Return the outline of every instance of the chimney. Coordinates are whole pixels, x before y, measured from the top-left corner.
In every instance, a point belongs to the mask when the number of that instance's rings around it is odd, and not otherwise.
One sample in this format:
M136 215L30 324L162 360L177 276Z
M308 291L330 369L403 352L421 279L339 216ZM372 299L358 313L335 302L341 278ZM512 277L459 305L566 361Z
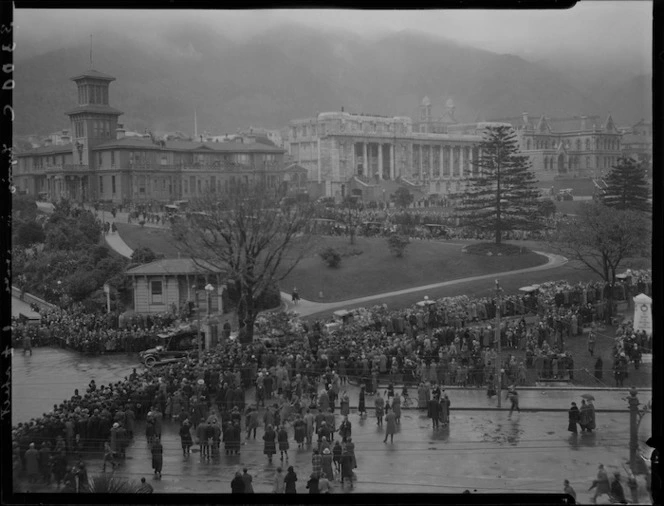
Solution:
M580 129L583 131L586 130L586 122L587 116L581 116L581 125Z
M344 106L341 107L341 111L343 114L344 110Z
M122 123L118 123L116 129L116 139L123 139L125 136L125 130Z

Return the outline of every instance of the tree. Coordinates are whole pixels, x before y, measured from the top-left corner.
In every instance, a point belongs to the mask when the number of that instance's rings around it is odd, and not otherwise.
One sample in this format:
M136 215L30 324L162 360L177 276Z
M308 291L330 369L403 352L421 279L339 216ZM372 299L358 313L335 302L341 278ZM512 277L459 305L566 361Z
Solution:
M410 240L405 236L397 234L392 234L387 239L389 250L398 258L403 257L406 247L410 244Z
M258 185L248 185L237 188L223 197L222 203L211 193L191 202L192 213L173 224L172 229L174 238L179 249L193 258L202 269L209 269L204 262L209 262L212 267L226 272L228 279L235 282L239 295L237 310L240 327L240 340L245 343L253 340L254 324L260 308L258 303L274 284L284 279L307 253L309 236L304 234L314 216L313 206L308 203L301 203L280 210L278 204L284 196L281 192Z
M324 262L325 262L328 267L333 268L339 268L342 258L340 253L332 247L328 247L319 253L319 255Z
M651 205L648 201L650 195L650 191L646 176L646 169L643 162L637 161L631 158L621 157L604 180L606 186L603 191L601 198L602 202L607 206L622 210L651 211Z
M15 243L21 246L28 247L37 243L43 243L45 240L45 234L41 226L35 221L27 221L20 224L17 229Z
M481 154L478 160L471 162L476 169L477 174L469 179L469 187L462 196L457 211L461 224L478 230L494 232L495 243L500 245L503 232L518 230L534 230L541 229L543 225L542 218L538 211L540 193L535 185L536 179L530 168L528 157L520 154L516 135L511 126L498 125L486 127L480 147Z
M540 215L546 218L550 217L555 215L557 209L555 204L550 198L546 198L540 201L538 205L538 211Z
M392 196L392 198L397 206L401 208L406 208L412 204L414 197L407 188L403 187L399 187Z
M574 222L560 226L550 242L552 248L572 260L576 260L597 274L606 282L612 285L616 283L616 275L620 267L628 257L640 255L651 241L650 223L641 212L630 210L619 210L606 206L601 203L581 203ZM613 307L613 291L609 290L609 318Z
M346 196L343 202L346 211L344 214L344 222L346 226L346 232L349 238L351 246L355 244L355 239L358 226L361 224L361 216L360 211L356 197Z
M164 258L164 254L157 255L151 248L147 247L140 247L133 251L131 256L131 260L133 264L144 264L152 262L159 259Z

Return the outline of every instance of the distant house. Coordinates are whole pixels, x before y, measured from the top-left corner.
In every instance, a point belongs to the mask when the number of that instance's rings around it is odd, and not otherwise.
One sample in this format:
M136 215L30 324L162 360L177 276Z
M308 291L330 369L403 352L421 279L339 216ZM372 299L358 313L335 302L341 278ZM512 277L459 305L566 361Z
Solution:
M210 314L223 313L222 293L225 287L225 274L222 270L203 260L183 259L162 259L130 269L125 273L133 280L134 298L134 312L143 314L167 312L180 309L186 302L192 302L207 310L207 293L204 287L209 284L215 288L210 293Z

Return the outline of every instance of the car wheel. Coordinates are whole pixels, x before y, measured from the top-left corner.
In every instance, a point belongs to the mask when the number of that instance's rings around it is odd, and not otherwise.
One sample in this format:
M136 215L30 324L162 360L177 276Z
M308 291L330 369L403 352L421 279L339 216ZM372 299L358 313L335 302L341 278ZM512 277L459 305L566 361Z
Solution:
M155 357L153 356L148 356L144 361L145 365L150 368L154 366L155 365L157 361Z

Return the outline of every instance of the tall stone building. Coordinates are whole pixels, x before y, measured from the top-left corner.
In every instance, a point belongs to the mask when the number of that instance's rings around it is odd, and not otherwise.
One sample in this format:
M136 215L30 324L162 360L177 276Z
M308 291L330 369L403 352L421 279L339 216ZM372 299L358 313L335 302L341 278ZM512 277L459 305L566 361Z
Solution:
M412 119L407 117L394 117L344 112L325 112L309 118L290 121L288 139L289 153L292 160L307 169L309 180L318 182L321 194L334 197L343 197L350 182L354 184L393 187L383 183L387 181L395 181L418 188L425 193L443 195L461 191L465 182L473 169L471 161L479 156L478 147L482 137L476 133L446 133L433 130L442 130L441 123L430 118L430 104L426 98L422 104L422 120L414 130Z

